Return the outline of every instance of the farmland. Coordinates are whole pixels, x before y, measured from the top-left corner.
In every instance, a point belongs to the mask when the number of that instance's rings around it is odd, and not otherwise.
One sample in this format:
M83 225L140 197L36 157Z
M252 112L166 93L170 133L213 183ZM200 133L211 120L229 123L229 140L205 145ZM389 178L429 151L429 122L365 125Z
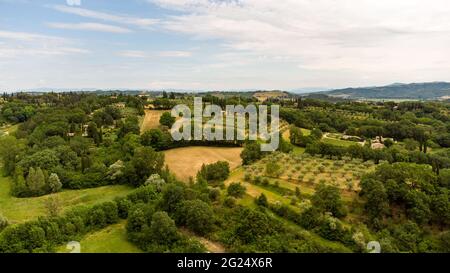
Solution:
M23 97L21 104L12 103L3 119L12 121L6 125L10 134L0 137L0 148L4 174L0 180L0 252L67 252L66 242L79 241L84 253L193 252L364 252L367 241L380 240L387 252L424 252L445 249L447 190L449 171L445 118L436 113L445 113L445 106L433 104L430 108L399 104L396 112L390 113L391 105L328 104L320 101L285 99L280 112L282 139L277 152L262 152L259 145L265 141L230 141L199 139L191 143L187 140L176 142L170 135L169 124L174 120L169 116L160 117L167 110L148 110L150 101L155 109L167 109L176 102L192 106L194 95L162 94L162 98L149 100L134 96L111 97L76 93L54 96L55 107L45 107L48 97ZM257 102L255 97L205 96L204 102L223 105L232 100L248 103ZM402 240L411 229L418 241L406 244ZM386 146L374 150L371 145L377 136ZM21 111L32 114L19 124L13 121L27 117ZM41 237L27 236L30 229ZM68 110L66 100L77 106ZM415 118L409 109L419 109ZM52 236L54 229L60 236ZM209 118L203 117L204 125ZM397 120L410 119L404 123Z
M141 128L141 132L143 132L147 131L151 129L155 129L159 127L160 125L160 121L159 123L162 114L168 111L158 110L145 110L145 114L144 118L142 122Z
M171 171L176 174L177 178L187 182L191 176L193 179L197 173L201 168L203 164L210 164L219 161L225 161L229 163L232 170L233 169L241 165L242 159L241 161L240 154L243 148L232 148L210 147L187 147L183 148L172 149L164 152L166 163Z

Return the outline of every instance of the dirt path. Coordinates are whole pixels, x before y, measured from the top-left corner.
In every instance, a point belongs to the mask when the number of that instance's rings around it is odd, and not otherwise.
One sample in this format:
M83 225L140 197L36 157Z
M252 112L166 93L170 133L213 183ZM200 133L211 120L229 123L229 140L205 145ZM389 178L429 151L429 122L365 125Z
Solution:
M196 235L190 231L184 228L181 228L180 231L184 234L190 237L192 237L198 240L203 245L204 245L208 252L213 253L226 253L226 251L223 245L217 242L212 241L206 238L199 236Z

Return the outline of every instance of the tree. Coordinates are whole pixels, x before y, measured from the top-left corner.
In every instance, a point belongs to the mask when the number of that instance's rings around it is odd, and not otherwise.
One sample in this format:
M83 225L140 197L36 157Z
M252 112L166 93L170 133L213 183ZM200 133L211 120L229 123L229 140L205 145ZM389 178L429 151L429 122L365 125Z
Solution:
M170 183L165 186L162 192L162 197L159 205L163 210L171 213L176 211L176 210L181 202L185 200L185 193L184 188L185 187L180 184L176 184Z
M148 177L153 174L160 173L162 168L164 164L164 154L157 152L151 147L141 147L136 149L133 156L126 166L125 172L125 176L131 185L138 186L143 185Z
M311 132L311 136L317 140L321 140L323 136L323 134L322 130L318 129L319 128L314 128Z
M158 192L160 192L165 184L166 183L164 179L163 180L159 174L153 174L146 180L145 185L155 185Z
M28 194L28 189L26 183L23 173L23 169L19 166L20 167L15 168L14 180L13 181L11 190L11 194L16 197L24 197Z
M290 136L289 136L291 144L298 145L300 145L301 138L303 135L301 129L293 125L291 125L290 128Z
M127 117L124 122L119 123L119 128L118 137L121 138L128 134L128 133L132 133L138 135L140 134L140 130L138 118L134 116L129 116L131 117Z
M78 156L86 155L92 142L91 141L91 140L80 136L76 136L70 139L70 146L73 151L77 153Z
M253 141L254 142L250 142L245 145L243 150L240 155L243 160L243 165L248 165L255 161L256 161L262 158L263 154L260 146L258 143Z
M57 174L53 173L49 176L48 181L48 185L50 189L51 192L54 193L59 192L62 188L62 183L61 183L59 178Z
M388 148L392 147L394 144L394 142L390 139L385 139L383 144Z
M424 193L420 191L414 190L410 190L405 196L407 207L407 213L409 217L419 224L426 224L430 220L431 214L430 205L430 200L428 196Z
M269 161L266 165L266 169L265 171L267 176L272 177L279 177L281 174L281 168L279 164L274 161Z
M6 175L10 175L14 173L14 170L16 166L16 161L19 155L23 152L25 147L23 143L12 136L3 136L0 140L0 157L3 162L3 168Z
M151 129L151 130L144 132L141 136L141 141L142 145L146 146L150 146L157 150L163 150L169 148L170 148L171 142L170 134L166 132L164 132L159 129Z
M419 142L416 141L412 139L406 139L403 141L406 149L410 151L413 151L417 149L419 145Z
M322 212L331 212L335 217L340 218L346 216L346 210L342 201L339 190L337 187L329 185L325 185L325 183L319 183L313 196L312 197L312 203L315 208Z
M209 183L215 184L220 183L224 181L229 177L230 171L230 167L228 162L224 161L219 161L217 162L212 164L206 165L204 164L201 169L197 174L197 179L203 179L207 181Z
M268 207L269 205L268 201L266 196L262 193L260 196L255 199L255 203L259 206L264 207Z
M88 130L87 128L88 137L92 138L93 139L95 144L99 145L102 141L102 139L101 132L100 134L98 127L97 129L97 125L95 122L91 122L89 123L88 124Z
M228 195L236 198L240 198L243 197L246 191L246 188L239 183L231 183L228 187L227 191Z
M4 217L1 213L0 215L0 232L4 229L9 225L9 223L6 217Z
M373 225L376 218L378 222L384 215L388 212L389 208L389 204L387 192L383 185L380 181L373 179L365 179L361 184L363 193L367 200L365 205L365 209L368 214L370 220Z
M175 223L169 216L166 212L159 211L153 214L149 230L144 233L146 238L161 245L171 245L181 238L177 230Z
M48 216L51 217L57 217L59 214L61 210L61 202L58 196L54 195L50 195L45 201L44 205L47 211Z
M30 167L26 182L29 192L30 196L39 196L45 194L46 189L44 188L46 187L45 178L43 171L39 168L35 169L32 167Z
M172 116L170 112L164 112L161 116L159 121L161 125L167 126L167 127L171 128L175 122L176 120L176 118Z
M185 224L187 228L191 230L200 235L204 235L210 232L212 229L214 221L214 213L210 206L204 202L200 200L188 200L190 201L185 201L181 204L181 208L178 212L179 217L181 224Z

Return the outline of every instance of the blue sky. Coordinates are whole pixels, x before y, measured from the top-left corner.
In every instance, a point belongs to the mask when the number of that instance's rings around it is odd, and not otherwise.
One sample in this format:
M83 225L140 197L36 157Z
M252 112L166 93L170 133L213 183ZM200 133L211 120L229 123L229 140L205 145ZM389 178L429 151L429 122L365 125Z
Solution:
M50 87L57 88L94 88L105 89L116 88L209 90L331 88L390 84L396 82L450 81L450 5L444 0L357 0L283 0L66 0L0 0L0 91Z

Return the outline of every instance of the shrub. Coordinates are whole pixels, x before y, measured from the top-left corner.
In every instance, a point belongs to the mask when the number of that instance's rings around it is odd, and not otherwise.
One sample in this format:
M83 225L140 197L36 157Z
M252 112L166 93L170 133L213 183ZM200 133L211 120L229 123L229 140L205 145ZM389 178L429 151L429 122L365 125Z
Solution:
M241 185L241 183L231 183L228 188L227 191L228 195L237 198L242 198L244 195L246 191L246 188Z
M268 203L267 197L262 193L260 196L255 199L255 203L259 206L266 207L268 207L269 204Z
M236 199L233 197L229 197L225 198L224 202L224 206L229 207L227 208L232 208L236 206Z
M198 200L189 200L182 203L180 208L177 212L177 219L180 224L185 225L191 230L200 235L204 235L211 231L213 226L214 219L214 215L213 211L209 205L202 201Z
M7 218L0 214L0 231L1 231L6 228L9 224L8 220L7 219Z

